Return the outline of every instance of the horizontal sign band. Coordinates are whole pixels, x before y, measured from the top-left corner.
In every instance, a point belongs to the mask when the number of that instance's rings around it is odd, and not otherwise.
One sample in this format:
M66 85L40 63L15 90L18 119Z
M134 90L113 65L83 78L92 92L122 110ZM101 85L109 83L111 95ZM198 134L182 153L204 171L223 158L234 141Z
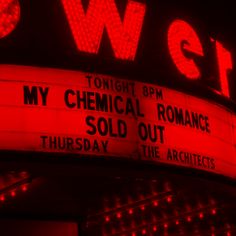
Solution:
M236 150L235 146L236 134L235 126L236 122L236 115L225 108L214 103L163 87L105 76L72 71L42 68L5 65L0 65L0 150L73 153L83 155L93 155L97 157L109 156L162 163L199 169L234 178L236 177Z

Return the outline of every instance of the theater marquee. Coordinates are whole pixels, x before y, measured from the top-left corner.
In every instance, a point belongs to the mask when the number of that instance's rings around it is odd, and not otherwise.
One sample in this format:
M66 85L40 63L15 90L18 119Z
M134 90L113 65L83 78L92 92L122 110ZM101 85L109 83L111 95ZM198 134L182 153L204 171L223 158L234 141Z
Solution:
M0 108L1 112L0 121L0 150L8 150L45 152L57 152L78 154L78 157L91 155L97 158L119 158L169 164L199 169L231 177L236 177L236 150L235 146L236 134L235 126L236 122L236 115L225 108L214 103L163 87L105 76L80 72L32 67L0 65Z

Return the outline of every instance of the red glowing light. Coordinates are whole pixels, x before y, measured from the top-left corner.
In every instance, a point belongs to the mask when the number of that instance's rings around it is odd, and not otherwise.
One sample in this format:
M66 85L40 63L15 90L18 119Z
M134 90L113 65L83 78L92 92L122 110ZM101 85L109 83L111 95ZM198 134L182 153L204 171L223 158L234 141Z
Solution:
M166 223L164 223L164 228L167 229L168 228L168 224Z
M199 79L201 75L201 74L193 59L186 56L185 55L183 49L189 52L198 56L204 56L202 46L197 34L194 30L189 24L184 21L180 20L175 20L171 25L168 31L168 45L170 54L175 64L179 71L183 74L189 79Z
M117 218L121 218L122 216L122 215L119 211L117 214Z
M5 201L5 196L3 195L0 196L0 201Z
M11 193L10 193L12 197L15 197L16 196L16 192L15 191L11 191Z
M132 236L136 236L136 233L132 233Z
M191 222L192 220L192 219L189 215L187 218L187 222Z
M86 14L85 12L81 0L62 0L63 6L78 50L90 53L98 53L105 26L116 58L127 60L134 60L139 40L143 22L146 9L146 5L132 0L128 1L123 22L120 17L114 0L90 0Z
M172 197L168 196L170 197L167 197L167 202L170 203L172 202Z
M211 215L215 215L216 213L216 209L212 209L211 213L213 214Z
M148 232L144 229L142 231L143 236L144 235Z
M105 219L106 222L109 222L110 221L110 217L108 216L106 216Z
M231 236L231 233L229 232L227 232L227 236Z
M222 44L217 41L216 42L216 49L218 62L219 70L219 75L221 88L222 94L226 96L226 97L230 97L228 83L228 73L232 68L232 60L230 52L224 48Z
M154 201L153 204L156 208L158 205L158 201Z
M153 226L153 231L156 232L157 230L157 226Z
M177 225L179 225L179 221L177 219L175 223Z
M28 186L27 185L23 185L21 188L23 192L26 192L28 190Z
M200 219L203 219L204 218L204 214L202 213L200 213L199 216Z
M143 206L145 205L141 206L141 210L144 211L145 210L145 206Z
M129 209L129 211L128 211L130 215L133 214L133 209Z
M0 0L0 38L2 38L10 34L16 27L16 26L20 19L20 5L18 0Z

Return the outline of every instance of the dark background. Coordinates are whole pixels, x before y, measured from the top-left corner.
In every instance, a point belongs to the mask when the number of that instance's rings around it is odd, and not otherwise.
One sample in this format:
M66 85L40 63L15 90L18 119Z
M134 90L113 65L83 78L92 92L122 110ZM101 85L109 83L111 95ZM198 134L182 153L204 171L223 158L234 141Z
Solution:
M21 8L21 19L17 28L8 36L0 40L0 63L27 65L72 69L115 75L130 79L145 81L178 89L199 96L211 99L223 104L235 110L236 94L235 69L229 74L229 86L231 90L231 100L218 95L213 90L219 90L218 71L214 46L210 42L210 37L218 40L232 53L233 61L235 61L236 51L236 40L235 25L236 19L234 7L234 2L229 0L217 2L212 0L188 1L180 0L176 1L172 0L162 1L153 0L141 1L147 3L147 11L145 16L143 28L135 60L133 61L124 61L115 59L111 47L106 30L104 32L103 37L98 55L89 54L78 51L74 41L60 0L20 0ZM200 67L203 75L201 79L197 81L189 81L181 75L175 66L169 54L167 46L167 34L169 26L174 19L182 19L188 22L195 30L199 36L203 46L205 57L195 60ZM124 10L128 0L116 0L121 17L124 15ZM88 4L88 0L83 0L85 8Z

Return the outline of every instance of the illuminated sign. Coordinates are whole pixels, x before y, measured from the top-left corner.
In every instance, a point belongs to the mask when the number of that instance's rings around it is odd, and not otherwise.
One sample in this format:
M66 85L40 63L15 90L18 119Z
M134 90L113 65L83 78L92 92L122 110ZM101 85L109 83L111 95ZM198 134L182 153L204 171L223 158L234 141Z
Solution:
M171 25L169 29L168 36L168 44L170 53L173 60L180 72L185 75L188 79L199 79L201 74L199 70L194 62L194 60L186 57L183 50L184 49L191 52L196 54L199 56L203 56L203 51L200 40L199 39L196 33L192 28L190 25L185 22L180 20L175 20Z
M123 22L122 22L114 0L90 0L86 15L81 1L75 0L62 0L66 15L78 49L90 53L98 53L103 32L105 27L106 27L114 53L117 58L129 60L134 60L142 26L145 12L146 5L132 0L128 2Z
M1 61L4 62L4 58L16 57L20 64L22 59L27 56L28 63L22 64L38 64L39 57L44 64L45 58L45 54L49 56L51 51L56 62L61 52L61 63L65 65L75 64L78 67L83 64L83 58L89 57L94 60L94 55L99 59L89 66L84 61L84 68L76 68L76 69L93 68L100 64L99 68L104 67L102 73L106 73L107 67L110 68L109 61L114 61L114 64L124 62L125 72L129 71L129 65L135 64L139 60L138 55L139 53L141 58L145 53L139 52L140 48L146 48L149 41L142 41L146 36L147 23L156 22L156 28L151 27L152 35L162 27L164 22L159 22L156 18L151 21L150 18L151 13L157 17L162 11L160 2L158 12L152 12L152 6L148 2L133 0L123 0L119 1L111 0L74 0L48 1L44 0L31 2L30 4L25 1L13 0L0 1L0 43ZM152 63L151 69L157 67L164 67L173 71L171 78L181 76L193 82L200 82L218 92L225 97L234 99L232 91L230 91L233 76L228 73L234 70L231 53L217 40L213 40L207 33L204 35L199 33L199 29L180 16L176 17L169 16L164 30L153 41L155 44L162 37L161 45L151 45L151 50L161 55L150 55L134 68L135 71L143 66L142 73ZM19 42L25 44L20 52L15 49L15 42L17 45L16 35L20 35ZM42 11L50 11L50 19L46 19L47 14L42 18ZM214 63L217 71L209 72L211 65ZM4 49L8 43L8 38L10 45L10 52ZM109 59L102 62L99 57L105 58L110 55ZM34 9L38 9L38 18L36 19ZM7 61L11 64L19 64L14 60ZM75 47L70 52L66 47L68 46ZM51 14L54 9L61 12L55 14ZM36 53L37 49L43 54L39 56ZM161 62L157 61L156 57L160 57ZM54 65L54 60L47 62ZM65 57L65 53L69 57L70 61ZM153 62L145 64L146 60ZM17 24L19 29L15 31ZM102 54L103 50L108 52ZM41 32L42 28L46 32ZM56 32L54 36L50 34ZM13 36L13 40L8 36ZM54 45L58 45L53 50ZM160 50L155 50L156 46ZM48 23L51 27L47 28ZM42 5L42 9L38 8Z
M102 36L105 27L106 27L114 53L116 58L130 60L134 60L140 36L141 29L143 24L146 4L133 1L128 1L123 22L122 23L114 0L90 0L86 13L81 0L62 0L62 1L73 36L77 46L78 50L87 52L97 54L99 49ZM184 50L193 54L203 57L204 55L202 45L198 36L190 24L182 20L175 20L170 26L168 32L168 43L169 51L174 62L180 72L188 79L200 79L201 73L195 62L193 57L186 56ZM230 53L218 42L216 40L216 46L219 70L220 87L221 93L225 96L230 97L228 86L228 80L227 75L228 71L232 69L232 62Z
M0 3L0 38L2 38L6 36L12 32L16 27L20 19L20 5L18 0L1 0Z
M96 158L111 158L115 157L123 159L138 160L156 163L162 163L198 169L231 177L236 177L236 150L235 146L236 136L236 115L225 108L213 103L163 87L105 76L80 72L32 67L11 66L4 65L0 67L0 108L1 112L0 121L0 150L6 150L73 153L82 156L90 155Z

